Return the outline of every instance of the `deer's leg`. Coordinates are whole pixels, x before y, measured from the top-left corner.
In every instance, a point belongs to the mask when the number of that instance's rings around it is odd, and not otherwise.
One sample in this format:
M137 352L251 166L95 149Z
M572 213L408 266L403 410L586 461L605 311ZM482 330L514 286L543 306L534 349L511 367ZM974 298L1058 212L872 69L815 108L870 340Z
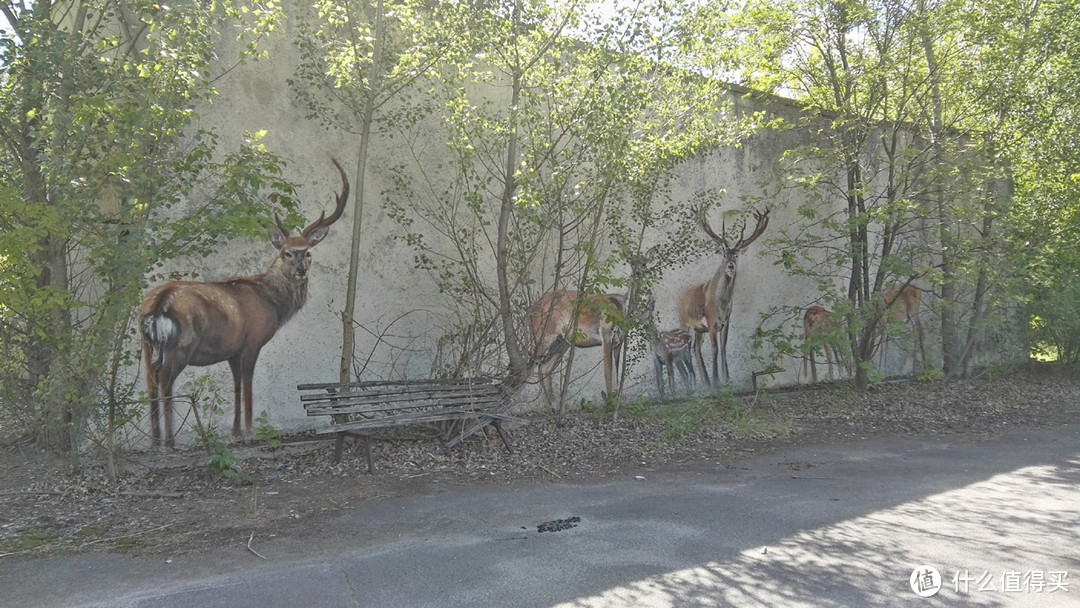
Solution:
M242 380L243 384L244 427L243 429L244 433L251 433L253 426L253 370L248 370L245 374Z
M241 393L243 400L243 433L251 433L253 426L253 377L259 352L244 354L241 364ZM234 429L234 435L238 435L236 427ZM239 410L237 413L239 417Z
M694 343L695 358L702 373L704 386L709 386L710 381L709 376L703 356L702 349L705 338L704 332L699 332L692 329L692 339Z
M712 356L712 387L715 389L720 387L721 383L719 373L718 364L720 349L719 350L718 333L723 330L714 326L712 330L709 333Z
M240 437L241 433L241 410L243 399L242 379L244 374L243 370L242 355L238 355L228 360L233 379L234 389L234 416L232 432L233 437Z
M164 432L165 434L164 443L166 447L171 448L175 446L174 413L174 384L181 370L175 370L167 366L163 366L161 370L159 379L160 383L159 390L163 393L162 404L162 416L164 420Z
M539 362L538 369L538 374L542 391L549 406L553 407L555 406L553 382L552 375L555 367L565 352L569 345L561 336L557 336L547 347Z
M676 363L674 356L669 351L666 361L668 386L673 397L675 393L675 372L674 367Z
M723 374L724 383L726 383L730 380L730 376L726 352L726 348L728 337L729 327L731 326L727 322L720 328L719 345L719 350L720 358Z
M664 398L663 363L658 353L654 351L653 358L655 374L660 398Z
M146 378L148 393L150 401L149 405L150 427L151 432L152 446L157 447L162 444L160 417L160 397L159 390L160 370L154 368L151 361L151 352L149 344L144 344L143 347L146 370Z
M691 393L696 385L696 374L693 365L693 361L688 350L686 354L681 361L681 367L683 374L684 381L687 387L687 393Z
M690 377L686 372L686 361L680 353L672 363L678 368L678 374L680 378L683 378L683 386L686 387L686 392L690 393Z

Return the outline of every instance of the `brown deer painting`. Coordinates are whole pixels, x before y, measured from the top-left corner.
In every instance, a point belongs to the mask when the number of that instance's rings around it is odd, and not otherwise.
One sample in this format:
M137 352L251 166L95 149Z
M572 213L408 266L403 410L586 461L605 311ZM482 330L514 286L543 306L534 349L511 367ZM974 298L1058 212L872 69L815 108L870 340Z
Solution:
M161 418L165 427L164 446L174 446L173 409L173 390L176 379L187 366L207 366L227 360L233 376L235 401L233 435L241 436L241 406L243 402L243 430L251 432L253 403L252 394L253 373L261 349L305 303L312 248L325 238L331 225L341 217L348 199L349 183L341 164L331 159L341 176L343 185L332 214L327 218L324 213L297 236L292 236L275 215L276 230L269 235L270 242L279 252L266 273L218 282L174 281L159 286L148 292L141 305L143 348L150 401L151 434L154 445L162 445Z
M526 323L530 338L529 353L539 369L539 380L548 404L554 405L554 392L550 375L569 347L586 348L601 346L606 390L611 395L614 391L621 338L616 326L616 319L623 314L633 317L638 284L655 252L652 248L644 254L631 254L627 258L632 270L627 293L581 294L577 291L559 290L545 292L531 305L526 314Z
M767 229L770 211L754 212L756 226L750 237L745 238L745 222L740 230L740 238L732 245L727 240L723 224L719 235L712 230L702 209L699 218L700 226L707 235L722 247L723 255L720 266L709 281L690 287L681 294L678 303L678 314L680 327L690 332L694 339L694 348L696 359L701 369L703 384L710 385L710 379L702 353L704 334L709 334L712 350L712 386L717 389L730 379L726 351L730 317L733 306L733 296L739 256ZM718 370L718 357L720 361L723 378L721 382Z
M803 324L805 342L815 344L809 347L804 346L805 352L802 357L802 364L801 377L807 377L807 368L808 364L813 384L817 383L815 352L819 343L826 360L829 381L833 380L833 371L834 359L837 365L843 365L842 356L834 344L828 341L828 335L833 329L833 314L822 306L813 305L807 308L804 315Z
M923 331L918 313L921 299L921 291L913 285L907 284L892 287L883 294L883 300L875 306L879 312L884 308L883 321L886 325L897 323L910 324L914 333L915 350L912 354L912 374L917 373L920 360L925 364L925 355L923 343ZM889 334L887 327L881 327L883 342L880 348L880 365L884 370L886 363L885 358L887 353Z

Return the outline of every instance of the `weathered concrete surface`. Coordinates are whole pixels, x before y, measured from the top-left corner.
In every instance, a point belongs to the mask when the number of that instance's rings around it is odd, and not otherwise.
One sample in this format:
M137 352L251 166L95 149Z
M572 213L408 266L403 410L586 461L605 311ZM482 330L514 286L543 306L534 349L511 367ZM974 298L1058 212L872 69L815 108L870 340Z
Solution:
M0 605L15 607L309 607L702 606L1080 606L1080 425L1058 430L1026 432L984 442L954 442L944 439L885 439L794 450L724 466L709 465L642 473L643 478L579 483L454 489L411 498L375 502L327 520L322 535L257 541L257 549L267 560L236 549L204 555L134 557L110 555L0 560ZM908 584L912 571L922 565L934 566L945 580L937 596L920 600ZM539 534L538 524L579 516L577 527Z

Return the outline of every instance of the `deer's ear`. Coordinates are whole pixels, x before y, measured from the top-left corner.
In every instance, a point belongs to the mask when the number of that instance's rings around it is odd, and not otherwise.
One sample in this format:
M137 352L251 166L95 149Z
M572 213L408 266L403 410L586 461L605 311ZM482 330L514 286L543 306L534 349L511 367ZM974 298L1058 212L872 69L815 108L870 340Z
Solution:
M329 226L321 226L316 228L306 235L306 239L309 246L314 246L321 242L328 234Z
M276 249L280 250L284 247L286 240L286 236L280 231L272 231L268 233L269 241Z

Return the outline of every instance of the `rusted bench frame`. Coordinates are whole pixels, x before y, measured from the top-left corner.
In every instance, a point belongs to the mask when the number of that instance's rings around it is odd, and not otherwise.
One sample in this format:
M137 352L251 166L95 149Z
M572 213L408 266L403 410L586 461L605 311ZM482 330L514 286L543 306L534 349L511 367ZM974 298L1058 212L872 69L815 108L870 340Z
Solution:
M504 413L507 408L501 387L491 379L451 379L446 380L372 381L367 382L302 384L297 387L301 394L300 400L309 416L330 415L334 421L330 427L317 430L316 434L336 433L334 462L340 461L346 436L355 436L363 442L369 473L374 471L370 430L442 421L475 419L474 425L466 426L443 446L447 451L488 425L494 426L508 452L513 451L501 423L505 421L527 422Z

